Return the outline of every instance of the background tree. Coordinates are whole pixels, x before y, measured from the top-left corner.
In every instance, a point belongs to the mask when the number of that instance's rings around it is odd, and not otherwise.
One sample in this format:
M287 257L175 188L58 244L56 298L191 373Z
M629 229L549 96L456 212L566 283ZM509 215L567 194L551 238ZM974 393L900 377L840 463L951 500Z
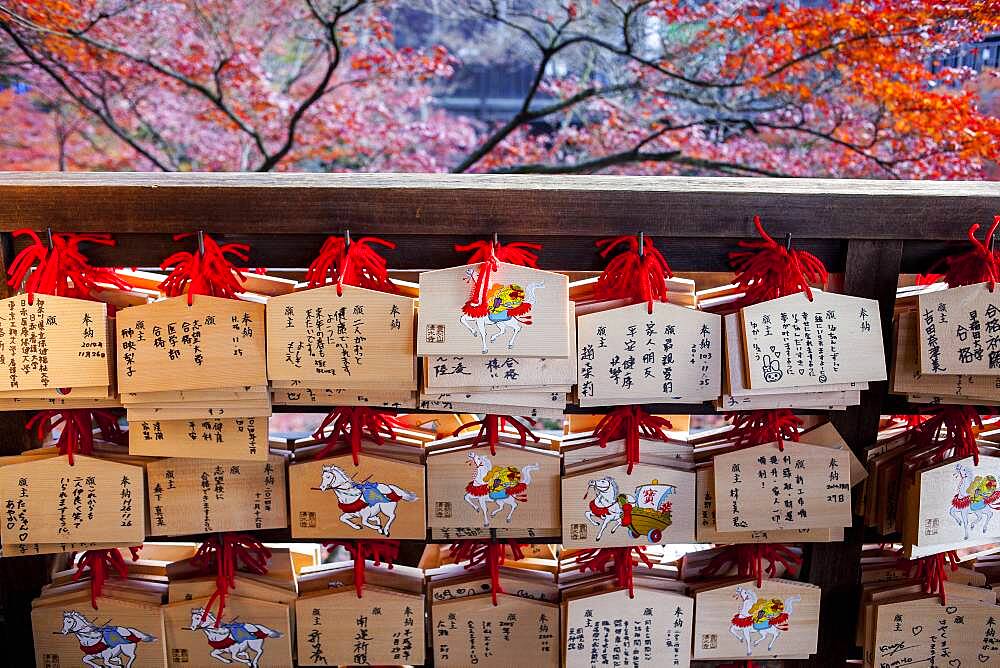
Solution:
M0 147L6 168L402 171L791 175L902 178L981 178L985 165L1000 158L1000 120L978 110L971 69L938 67L937 58L1000 28L1000 15L993 0L827 2L820 8L731 0L706 3L683 0L430 0L403 2L351 0L0 0L0 68L2 72ZM528 63L534 74L518 109L506 122L491 125L444 112L434 104L434 93L445 89L458 63Z

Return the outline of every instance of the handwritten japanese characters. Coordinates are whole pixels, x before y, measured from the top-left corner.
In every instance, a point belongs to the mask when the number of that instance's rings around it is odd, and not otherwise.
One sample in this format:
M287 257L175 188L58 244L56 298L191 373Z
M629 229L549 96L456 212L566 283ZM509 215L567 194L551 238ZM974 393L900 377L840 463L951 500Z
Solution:
M335 591L312 593L300 597L296 602L296 635L298 663L305 666L368 665L421 665L425 663L424 596L367 585L362 599L358 597L353 586Z
M781 450L776 442L717 455L714 460L714 487L719 499L715 506L717 530L723 533L730 531L816 529L851 526L850 458L847 452L826 447L785 441Z
M883 380L887 378L878 301L814 290L812 302L803 292L743 308L740 312L742 337L747 367L745 378L749 388L788 388Z
M0 527L0 540L3 544L100 543L118 543L139 544L145 539L145 497L143 487L143 470L139 467L78 455L72 468L61 458L48 458L0 467L0 492L2 499L4 520Z
M268 376L273 380L302 380L307 387L372 388L391 380L395 389L416 390L413 329L416 299L344 285L340 297L335 286L327 286L272 298L267 305L267 344Z
M420 273L420 304L417 333L417 353L422 356L455 355L512 355L524 357L562 358L566 356L569 336L565 315L569 304L567 275L499 262L498 270L493 272L483 295L473 295L478 279L479 265L470 265Z
M356 539L386 538L423 540L426 536L426 496L424 488L424 466L418 464L365 454L356 467L350 454L295 464L289 467L292 536L300 538L333 538Z
M695 542L695 473L666 467L639 463L628 476L626 466L598 469L568 475L563 478L562 497L562 533L564 546L573 548L604 547Z
M110 380L110 356L106 304L49 295L36 295L31 305L26 294L0 300L0 366L3 370L0 381L0 392L16 392L18 396L36 396L29 391L77 387L108 387Z
M187 457L207 459L234 459L260 461L266 459L268 452L268 418L251 416L232 418L194 418L187 420L142 420L130 423L129 433L129 453L135 455L170 457Z
M118 386L122 393L139 393L156 391L266 385L264 304L196 295L190 307L185 296L124 309L117 314L118 356L117 362Z
M155 460L146 465L149 511L150 535L170 535L279 528L287 526L285 462L281 456L269 455L265 461L209 460L174 458Z
M576 597L568 596L563 605L566 632L564 649L566 668L587 668L600 665L639 666L676 666L684 668L690 665L694 618L694 599L672 592L636 586L634 590L635 598L630 598L626 589Z
M593 405L609 399L626 399L694 402L718 398L721 392L722 346L722 320L720 316L674 305L656 302L650 315L646 304L638 304L580 316L578 320L577 381L582 405Z
M922 374L979 375L1000 375L1000 293L991 292L986 283L918 295L919 369Z

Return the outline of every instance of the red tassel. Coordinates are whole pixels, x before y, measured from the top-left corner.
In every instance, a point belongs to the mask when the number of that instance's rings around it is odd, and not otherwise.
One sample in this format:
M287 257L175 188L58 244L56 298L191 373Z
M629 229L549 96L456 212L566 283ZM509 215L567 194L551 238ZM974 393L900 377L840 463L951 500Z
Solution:
M652 564L645 553L645 546L633 546L631 547L619 547L582 550L577 558L577 570L584 572L589 570L597 574L607 571L610 565L614 565L616 586L627 589L630 598L634 598L634 566L640 561L651 568Z
M939 462L953 456L962 458L972 456L975 464L979 465L979 448L976 438L978 431L983 429L982 417L971 406L949 405L931 409L931 415L914 429L914 436L924 447L933 445L936 449L931 459Z
M640 439L667 441L669 437L666 431L672 429L672 425L667 419L646 413L640 406L623 406L614 409L603 417L593 431L593 436L597 438L602 448L612 441L624 438L627 467L627 473L631 475L634 465L640 462Z
M215 625L217 628L223 617L228 592L235 587L236 572L241 561L244 569L254 574L263 575L268 572L268 560L271 556L271 551L255 538L247 534L237 533L221 533L206 539L199 547L191 562L196 567L209 572L214 566L216 573L216 588L205 607L201 620L203 623L211 609L213 604L217 599L219 604Z
M739 241L738 245L749 250L729 253L729 258L737 276L735 281L744 294L740 302L741 307L767 301L803 291L812 302L810 283L826 284L828 277L827 269L816 256L806 251L790 250L778 243L766 233L761 224L759 216L754 216L754 224L762 241Z
M395 412L377 410L365 407L338 407L330 412L312 436L318 442L326 445L313 458L321 459L331 454L335 449L337 442L341 438L350 445L353 461L356 467L359 463L361 446L364 437L380 446L387 439L395 438L394 428L401 428L405 426L393 417Z
M648 313L652 314L654 301L668 302L666 280L673 277L672 271L663 256L655 247L649 236L644 239L641 256L639 250L639 243L634 236L629 235L597 240L597 247L602 248L601 256L606 257L617 247L624 245L626 250L609 261L605 269L598 278L595 288L595 294L601 299L627 299L648 303Z
M456 564L467 560L465 567L466 571L485 563L490 573L492 602L494 606L498 606L497 593L504 593L499 580L499 569L506 561L506 548L509 547L512 553L512 560L524 559L521 544L515 541L507 540L490 540L482 541L467 540L451 544L450 551Z
M701 577L710 577L735 568L739 577L754 577L758 588L762 586L763 576L774 577L777 572L777 565L781 564L790 575L795 575L803 559L784 544L734 544L722 548L700 571ZM764 561L768 562L767 568L762 565Z
M78 246L84 242L113 247L116 243L108 234L51 234L52 247L48 248L32 229L20 229L13 232L14 237L25 235L30 236L33 242L16 256L9 269L8 285L17 288L23 284L28 295L28 303L32 304L36 293L84 299L93 299L93 293L102 288L101 283L128 291L132 287L111 269L93 267Z
M60 410L43 410L36 413L25 425L28 430L36 429L38 439L43 442L47 435L62 425L58 445L60 455L67 455L69 465L74 465L74 454L93 455L93 423L96 418L103 437L109 440L120 440L124 435L118 426L117 416L109 410L101 409L62 409Z
M126 578L128 574L127 567L121 554L118 549L86 550L77 561L77 569L71 580L79 581L86 572L90 577L91 601L93 609L98 609L97 600L102 594L104 584L107 579L109 570L121 578ZM129 548L132 560L136 561L141 546L134 546Z
M331 236L326 239L317 257L307 269L306 278L310 288L321 286L331 282L337 286L338 295L342 295L342 285L347 285L396 294L400 291L389 278L386 260L370 245L375 244L391 249L397 247L394 243L375 237L364 237L350 243L342 236Z
M537 254L532 251L541 249L541 245L519 242L503 245L487 241L477 241L470 244L454 246L457 252L473 251L467 264L479 263L478 272L473 280L473 287L469 298L463 306L463 313L474 318L486 316L490 307L486 302L487 293L491 285L491 277L493 272L498 270L498 263L501 262L537 268Z
M350 555L353 561L354 581L357 597L362 599L365 580L365 561L371 559L375 566L381 566L384 562L389 570L393 569L394 562L398 557L400 540L356 540L354 541L336 541L323 544L330 552L337 547L343 547Z
M988 245L1000 223L1000 215L997 215L987 233L984 242L979 241L975 235L980 226L976 223L970 227L967 234L972 248L965 252L944 258L933 265L931 270L943 273L945 281L951 288L988 282L989 291L993 292L997 281L1000 280L1000 254L990 250Z
M900 566L906 569L907 577L914 577L923 581L923 591L928 594L938 594L943 605L947 605L947 597L944 584L948 581L948 566L952 572L958 571L959 557L955 551L949 551L944 553L932 555L910 561L901 558Z
M475 447L484 443L490 446L491 455L496 456L496 447L499 443L499 436L505 425L511 425L518 433L521 447L526 446L529 437L535 442L539 442L540 438L532 432L530 428L512 416L485 414L482 420L465 423L458 427L451 435L455 436L467 429L479 426L479 431L472 441L470 446ZM537 423L530 418L524 418L533 427Z
M161 269L174 268L161 284L161 289L166 296L171 297L179 296L187 292L189 306L193 303L193 295L205 295L231 299L237 299L237 293L241 292L245 276L225 255L231 255L245 262L249 259L249 245L245 244L227 243L220 246L209 234L203 234L204 252L199 249L194 252L180 251L168 257L161 265ZM182 233L174 236L174 240L178 241L197 235L197 233Z
M737 449L752 447L767 443L778 442L779 450L783 451L783 443L787 440L798 442L799 438L798 430L804 423L788 409L775 409L730 413L725 416L733 423L732 435L734 443Z

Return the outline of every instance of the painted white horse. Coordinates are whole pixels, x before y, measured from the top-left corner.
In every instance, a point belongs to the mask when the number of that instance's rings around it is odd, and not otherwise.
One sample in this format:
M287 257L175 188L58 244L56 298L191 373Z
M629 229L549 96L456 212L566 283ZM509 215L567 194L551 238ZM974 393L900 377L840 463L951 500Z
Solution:
M969 532L982 520L982 534L987 534L994 510L1000 509L1000 492L997 488L997 482L994 476L977 476L974 480L972 471L968 466L958 463L955 468L954 477L958 480L956 491L951 502L949 513L963 530L965 540L969 539Z
M509 508L506 518L507 523L512 522L512 516L518 505L518 501L526 501L525 493L532 480L532 472L540 469L539 464L529 464L520 469L511 466L494 468L489 458L471 451L468 456L470 465L477 469L472 481L466 487L465 501L475 510L483 514L484 527L489 527L492 518L502 511L505 507ZM495 502L497 507L492 512L488 512L487 505L489 500Z
M522 302L513 314L507 310L502 310L498 312L490 312L476 318L464 312L460 320L472 335L481 339L483 355L488 353L486 326L491 324L496 327L496 332L489 337L489 343L493 343L509 329L512 333L507 343L507 349L513 348L516 339L525 324L531 324L530 311L535 302L537 290L545 287L543 282L529 283L525 288ZM474 269L470 269L468 277L473 283L478 278ZM476 302L474 297L468 304L473 307L481 307L482 303Z
M618 500L619 490L617 483L613 477L609 476L589 481L587 492L588 494L591 488L595 490L595 498L589 502L589 510L584 513L591 525L601 527L595 540L600 541L606 529L610 528L612 534L621 526L624 510Z
M254 668L258 668L263 652L263 645L267 638L281 638L283 634L264 625L234 621L216 626L216 619L211 612L207 612L202 608L194 608L191 613L191 625L189 630L203 630L212 649L210 655L218 661L227 664L235 661ZM250 657L251 650L255 655Z
M802 597L795 595L783 600L777 598L769 600L759 607L757 595L752 591L743 587L736 587L735 597L740 601L740 610L732 619L730 633L746 646L747 656L752 656L754 648L770 636L767 651L772 651L775 642L783 632L788 630L788 621L793 612L794 604L800 601ZM750 636L755 632L760 636L755 640Z
M117 666L121 668L131 668L136 658L137 645L142 642L154 642L157 638L134 628L121 626L97 626L77 610L63 611L63 625L61 631L62 635L74 634L79 642L83 655L82 660L85 665L95 668Z
M325 465L322 470L322 478L319 491L331 490L337 495L338 507L342 513L339 520L356 530L368 527L387 537L396 517L397 503L401 501L413 502L418 498L416 494L389 483L364 481L358 483L343 469L335 465ZM354 521L359 520L360 524Z

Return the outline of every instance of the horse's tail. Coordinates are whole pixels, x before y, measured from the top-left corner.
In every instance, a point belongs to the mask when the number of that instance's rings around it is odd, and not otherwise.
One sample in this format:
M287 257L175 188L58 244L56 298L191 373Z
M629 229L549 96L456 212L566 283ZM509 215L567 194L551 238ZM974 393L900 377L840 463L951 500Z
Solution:
M283 637L283 634L279 631L259 624L255 624L257 631L258 637L279 638Z
M794 608L794 604L801 601L801 596L797 595L792 596L785 600L785 605L787 614L790 615L793 613Z
M404 501L411 502L417 500L417 495L412 492L390 484L389 488Z
M532 472L540 469L540 466L537 464L530 464L525 466L521 470L522 480L525 485L531 485L531 476Z
M128 627L127 629L130 636L136 639L140 642L153 642L157 640L156 637L145 633L137 629Z

